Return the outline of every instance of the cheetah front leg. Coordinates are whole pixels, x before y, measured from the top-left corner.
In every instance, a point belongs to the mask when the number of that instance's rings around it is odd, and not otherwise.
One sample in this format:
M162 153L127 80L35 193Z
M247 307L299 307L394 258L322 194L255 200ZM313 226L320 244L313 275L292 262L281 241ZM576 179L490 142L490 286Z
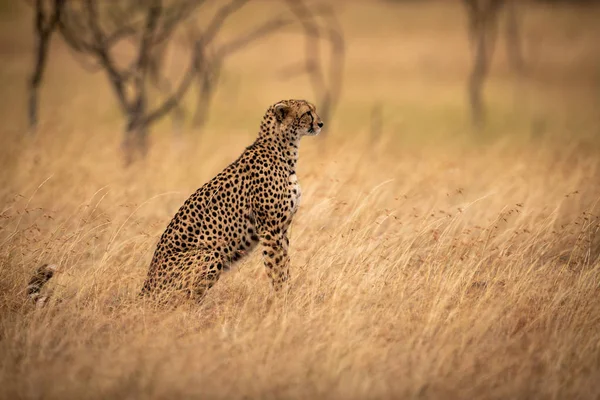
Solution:
M286 231L279 229L269 229L260 235L260 242L263 249L263 259L267 274L271 281L274 290L278 291L289 278L289 259L288 252L289 242Z

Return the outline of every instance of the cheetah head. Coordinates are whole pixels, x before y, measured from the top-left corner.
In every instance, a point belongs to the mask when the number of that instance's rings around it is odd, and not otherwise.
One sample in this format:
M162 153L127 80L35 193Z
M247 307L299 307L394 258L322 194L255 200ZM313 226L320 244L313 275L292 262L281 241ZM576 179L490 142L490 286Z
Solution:
M273 105L273 110L277 123L281 125L283 131L292 131L300 136L315 136L319 134L324 124L316 112L316 109L314 105L304 100L284 100Z

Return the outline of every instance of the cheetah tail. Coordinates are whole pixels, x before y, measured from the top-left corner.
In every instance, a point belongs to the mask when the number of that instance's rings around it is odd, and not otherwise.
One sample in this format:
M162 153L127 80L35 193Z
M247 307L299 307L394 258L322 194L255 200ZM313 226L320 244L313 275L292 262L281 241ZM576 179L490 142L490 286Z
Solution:
M56 265L52 264L44 264L38 268L30 280L27 287L27 296L35 303L37 307L41 307L45 304L49 297L50 296L42 296L41 291L43 287L53 276L57 269Z

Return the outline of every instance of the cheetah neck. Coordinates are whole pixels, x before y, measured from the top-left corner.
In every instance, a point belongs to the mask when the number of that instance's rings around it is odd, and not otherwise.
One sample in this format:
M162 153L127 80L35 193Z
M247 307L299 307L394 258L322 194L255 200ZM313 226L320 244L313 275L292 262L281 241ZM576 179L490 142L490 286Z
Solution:
M272 150L276 152L287 165L290 170L290 174L295 174L298 158L300 137L294 129L282 130L281 125L277 124L275 117L270 109L262 120L260 129L259 140L267 144Z

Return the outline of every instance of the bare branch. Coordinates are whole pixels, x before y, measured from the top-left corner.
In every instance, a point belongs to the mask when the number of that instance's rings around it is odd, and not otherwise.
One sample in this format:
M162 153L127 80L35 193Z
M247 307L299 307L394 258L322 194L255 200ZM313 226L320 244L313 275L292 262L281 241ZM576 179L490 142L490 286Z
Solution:
M329 72L329 96L328 101L329 107L326 111L330 118L333 111L334 106L338 103L340 98L342 89L345 54L345 44L342 32L341 26L334 13L330 13L328 27L326 31L331 45L331 55L332 53Z
M82 0L78 1L52 0L63 4L63 11L54 19L59 32L74 55L86 69L93 70L101 69L106 72L121 109L127 121L123 147L128 161L132 160L133 149L140 149L143 154L147 146L146 138L149 126L173 110L180 110L179 104L194 82L198 83L199 104L197 109L196 120L204 121L218 82L222 65L229 56L284 28L300 23L306 39L304 66L311 78L316 93L321 93L320 101L327 110L339 95L341 70L344 46L339 26L330 7L307 7L302 0L286 0L291 14L273 17L244 33L219 44L215 43L227 19L251 0L229 0L219 8L203 29L197 28L191 41L190 61L178 84L174 87L162 72L165 51L181 23L189 19L206 0L145 0L141 4L135 0L122 0L118 3L100 6L98 0ZM113 50L123 39L129 42L137 49L133 59L126 67L118 66ZM147 84L154 85L162 94L169 93L153 108L149 107ZM321 40L329 43L332 57L329 69L325 70L320 54ZM326 26L320 26L317 17L328 18ZM38 26L45 26L42 19L38 19Z
M309 9L302 1L290 0L286 0L286 2L294 14L296 14L302 25L306 35L305 50L306 69L309 73L313 88L324 87L325 85L325 81L321 67L320 56L320 44L319 40L320 36L320 28L314 21L314 17Z
M201 50L201 43L197 43L193 52L190 63L182 80L175 92L170 96L159 106L154 110L148 113L146 117L142 120L144 125L148 125L159 119L172 110L179 102L184 95L185 95L198 71L202 62L203 57L203 53Z
M249 32L244 33L237 38L229 41L218 48L215 52L215 57L218 59L222 59L241 49L246 47L251 43L260 39L270 34L275 31L287 26L291 25L294 21L290 19L277 18L279 19L270 20Z
M340 25L331 9L325 6L310 8L302 1L294 0L285 0L289 7L299 20L303 28L306 39L305 46L305 71L309 76L314 93L322 93L319 104L323 118L327 119L334 105L338 100L341 90L344 49L344 43ZM330 44L331 59L329 73L326 79L321 58L320 43L321 39L327 40ZM323 27L317 23L317 16L328 17L328 23Z
M139 47L137 60L136 63L136 67L138 72L136 76L137 83L136 86L143 89L143 81L145 77L145 73L149 62L149 54L151 50L151 46L153 45L153 36L157 27L157 24L162 12L162 5L160 0L154 0L148 10L145 28L143 32L141 42Z
M36 36L36 63L29 84L29 118L30 130L33 132L37 126L38 120L38 92L43 76L45 69L49 45L51 37L57 26L64 4L64 0L54 0L52 4L52 13L47 22L44 10L42 0L36 0L35 7L35 19L34 23Z
M121 106L122 111L126 113L130 110L130 106L127 100L123 78L119 73L110 56L106 47L106 36L101 29L99 23L95 0L86 0L86 8L88 19L88 23L91 30L94 42L92 46L101 63L106 70L118 99Z
M344 44L340 26L335 17L331 7L320 5L308 7L302 0L286 0L287 7L292 13L292 17L279 16L269 19L261 25L239 35L214 49L211 53L210 61L204 60L203 69L198 72L202 75L198 80L200 84L198 104L194 121L199 124L205 120L206 101L210 101L215 82L218 78L218 70L228 56L277 31L299 22L306 40L304 59L300 68L295 67L295 73L308 73L315 94L320 94L318 102L322 111L322 115L326 118L337 101L341 90ZM233 0L218 11L205 34L204 46L207 46L226 19L247 2ZM330 45L331 61L326 75L324 65L320 55L320 47L322 39ZM317 17L327 18L327 23L325 27L319 25Z
M159 44L169 39L178 25L193 15L193 11L202 4L203 4L205 0L188 0L174 3L171 7L165 10L162 20L162 25L156 34L154 40L154 44Z
M222 27L227 18L238 10L251 0L231 0L229 3L221 7L216 13L208 26L204 31L202 35L203 37L203 41L205 46L209 45L215 38Z
M94 50L91 37L89 37L89 30L85 22L82 21L83 16L79 16L77 11L73 10L73 2L65 2L58 24L59 29L63 38L71 48L79 52L93 52Z

